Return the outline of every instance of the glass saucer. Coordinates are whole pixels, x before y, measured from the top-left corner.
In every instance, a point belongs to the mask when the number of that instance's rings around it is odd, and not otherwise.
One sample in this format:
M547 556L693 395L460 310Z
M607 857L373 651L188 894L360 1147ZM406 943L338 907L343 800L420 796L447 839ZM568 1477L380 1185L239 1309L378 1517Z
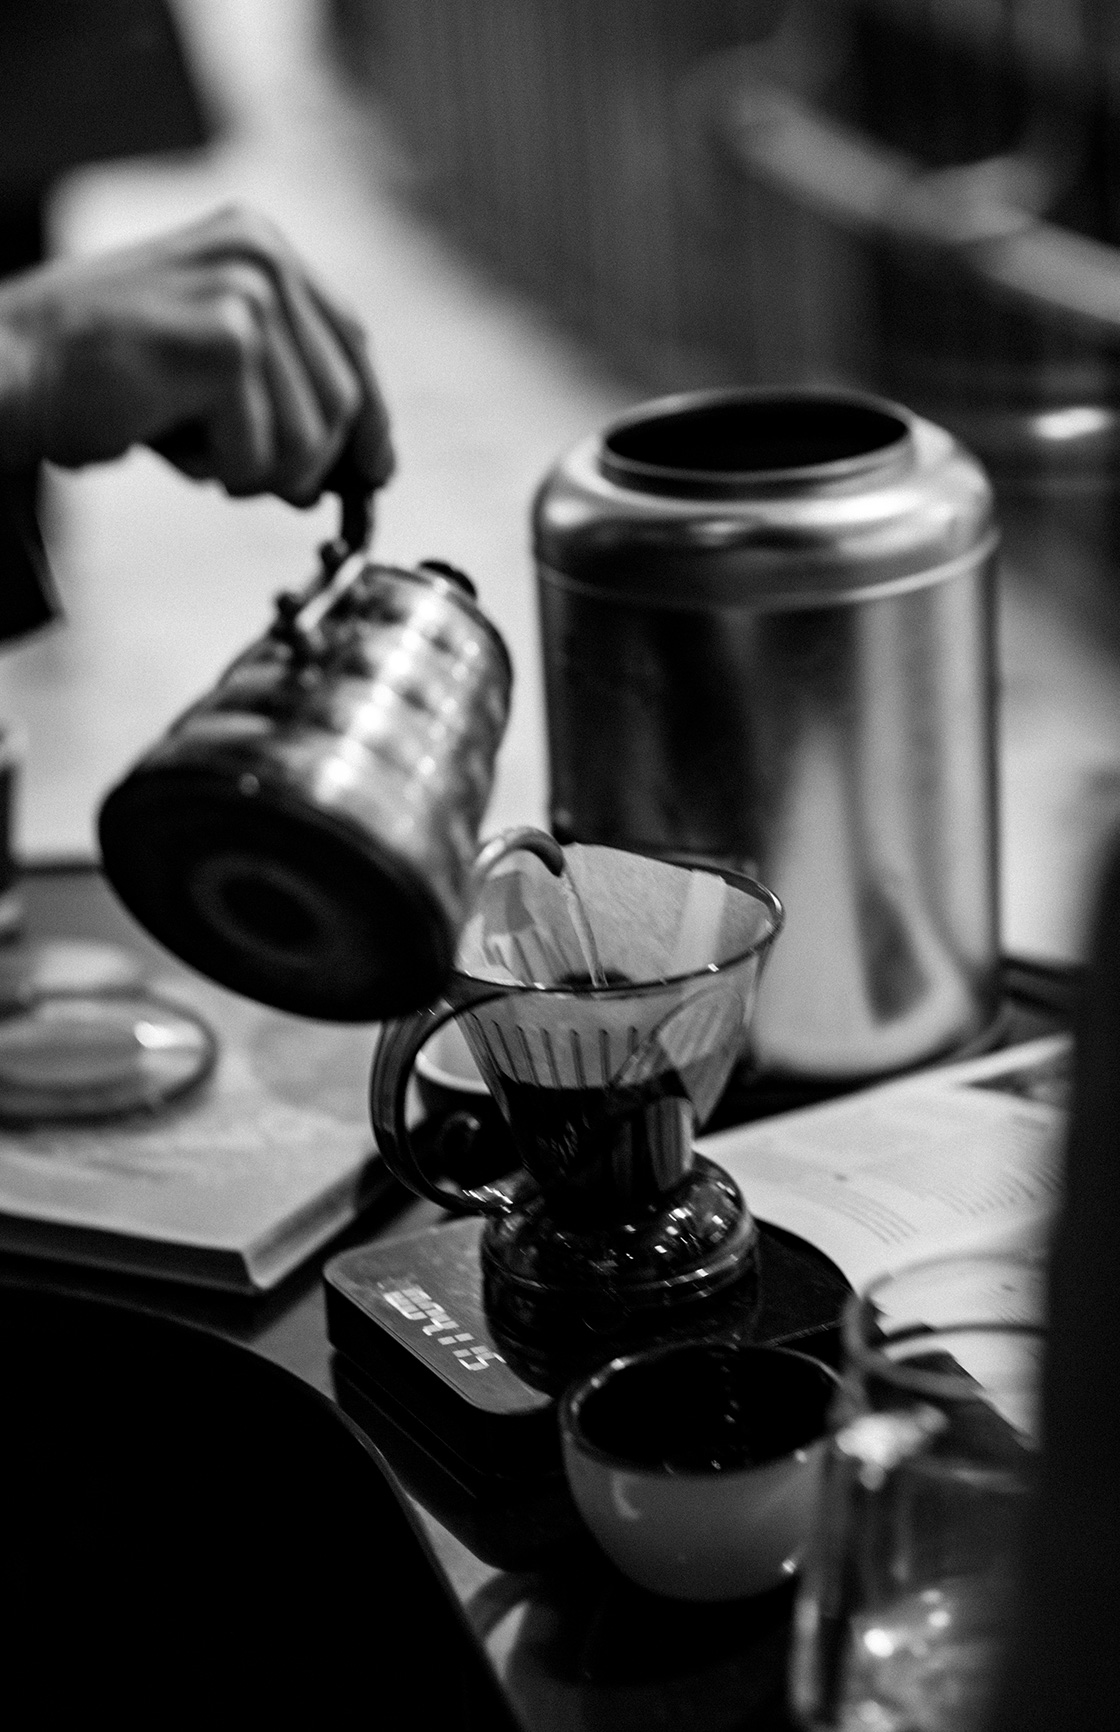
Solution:
M217 1054L217 1040L205 1022L191 1011L145 990L48 991L0 1016L0 1122L18 1124L99 1119L157 1110L202 1080L212 1070Z

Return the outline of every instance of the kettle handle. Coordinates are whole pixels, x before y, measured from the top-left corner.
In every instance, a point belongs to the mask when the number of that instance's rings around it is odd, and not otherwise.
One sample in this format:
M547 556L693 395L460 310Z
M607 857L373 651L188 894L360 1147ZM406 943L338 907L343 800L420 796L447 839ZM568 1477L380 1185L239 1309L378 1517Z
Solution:
M370 1110L377 1146L390 1172L409 1190L454 1214L495 1216L508 1213L513 1204L499 1188L488 1186L452 1190L428 1178L416 1157L407 1121L407 1090L417 1055L439 1029L468 1009L509 995L509 986L459 979L453 982L447 998L383 1028L374 1059L370 1084Z
M275 616L270 630L274 637L287 644L296 665L306 663L314 653L308 634L307 622L300 617L308 604L329 592L337 573L356 554L364 551L373 534L373 489L358 469L352 447L347 445L323 481L323 491L336 493L342 506L338 536L319 547L320 568L303 589L278 592L274 598Z
M516 984L479 980L455 974L448 985L444 999L388 1026L381 1031L369 1085L371 1117L378 1147L394 1177L414 1192L459 1215L481 1214L489 1216L508 1214L513 1204L503 1191L491 1186L453 1191L428 1179L417 1160L411 1142L406 1113L407 1088L418 1054L439 1029L467 1010L520 991ZM556 876L564 872L563 848L550 834L532 826L519 826L496 834L479 851L472 872L472 885L476 895L490 872L509 855L521 851L532 853Z
M322 483L323 491L337 494L341 505L340 525L337 542L343 544L343 557L365 549L371 540L373 529L373 488L366 477L360 473L355 461L352 447L347 444Z

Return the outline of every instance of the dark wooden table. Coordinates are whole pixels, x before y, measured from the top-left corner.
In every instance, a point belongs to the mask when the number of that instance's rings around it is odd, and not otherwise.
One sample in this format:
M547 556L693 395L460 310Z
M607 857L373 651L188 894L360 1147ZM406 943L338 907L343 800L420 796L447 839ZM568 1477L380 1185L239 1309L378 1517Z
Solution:
M785 1727L784 1674L790 1607L788 1590L751 1602L697 1608L657 1599L630 1587L602 1557L553 1486L540 1507L487 1512L456 1498L405 1435L361 1399L341 1373L328 1341L320 1271L325 1257L348 1245L406 1232L438 1220L438 1211L391 1189L339 1240L264 1298L243 1299L189 1287L13 1257L0 1258L0 1290L111 1302L134 1315L175 1320L235 1345L312 1388L356 1420L374 1447L371 1456L388 1476L516 1725L528 1732L581 1732L600 1727L622 1732L686 1726L693 1732ZM114 902L95 867L76 863L38 867L25 876L29 935L117 940L173 972L174 968ZM1018 1035L1050 1030L1068 1003L1068 982L1048 970L1008 969Z

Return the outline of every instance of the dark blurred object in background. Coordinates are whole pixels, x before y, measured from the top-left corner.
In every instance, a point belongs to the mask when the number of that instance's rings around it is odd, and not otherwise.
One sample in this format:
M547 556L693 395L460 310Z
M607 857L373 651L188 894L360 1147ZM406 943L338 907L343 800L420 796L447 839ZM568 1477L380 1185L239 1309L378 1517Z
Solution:
M1078 1010L1075 1081L1065 1163L1064 1202L1051 1252L1049 1347L1043 1387L1043 1461L1026 1535L1019 1624L989 1732L1113 1732L1120 1723L1120 1678L1115 1655L1115 1609L1120 1598L1120 1400L1120 1297L1116 1277L1117 1242L1120 1237L1120 1163L1117 1159L1120 1082L1120 838L1114 837L1102 873L1087 974Z
M94 161L197 148L210 140L215 129L198 93L172 13L165 0L0 0L0 278L40 263L48 251L46 209L52 186L69 170ZM39 506L39 472L8 481L26 509L36 516Z
M201 146L211 135L211 121L203 110L172 15L164 0L5 0L0 10L0 276L38 261L44 252L43 200L50 187L65 172L83 163Z
M1107 0L687 0L463 0L332 0L338 52L408 148L425 205L496 269L528 288L646 387L677 389L708 383L866 383L950 427L983 458L997 484L1011 563L1060 591L1120 643L1120 201L1120 11Z
M679 171L681 82L698 60L768 31L782 11L778 0L514 0L330 0L338 58L389 120L415 165L420 196L427 209L504 276L534 291L562 318L646 384L714 383L727 372L720 360L692 354L687 306L704 285L696 273L690 188Z
M898 0L802 0L762 51L724 64L722 89L711 107L716 139L733 182L737 178L744 243L749 249L760 205L826 238L818 259L857 340L832 356L833 364L855 368L878 388L949 426L981 455L997 483L1010 564L1056 588L1120 643L1120 524L1115 499L1120 449L1120 16L1106 0L938 0L920 8ZM819 335L798 322L805 297L757 259L753 279L783 308L785 349L795 367L821 359Z

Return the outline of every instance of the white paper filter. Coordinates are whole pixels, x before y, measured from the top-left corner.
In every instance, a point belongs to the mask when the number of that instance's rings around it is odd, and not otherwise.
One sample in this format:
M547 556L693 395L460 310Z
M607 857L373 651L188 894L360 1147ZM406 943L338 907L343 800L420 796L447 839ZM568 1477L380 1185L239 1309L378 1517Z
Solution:
M614 1083L637 1084L671 1068L681 1071L710 1054L736 1051L751 1016L757 964L722 973L719 967L760 943L771 927L767 906L715 875L603 847L572 845L565 849L568 885L533 855L520 852L503 861L483 885L461 941L457 967L476 979L544 987L584 986L597 976L621 990L605 994L525 993L483 1007L462 1019L479 1067L544 1088L589 1088ZM626 993L624 984L657 983L658 990Z

